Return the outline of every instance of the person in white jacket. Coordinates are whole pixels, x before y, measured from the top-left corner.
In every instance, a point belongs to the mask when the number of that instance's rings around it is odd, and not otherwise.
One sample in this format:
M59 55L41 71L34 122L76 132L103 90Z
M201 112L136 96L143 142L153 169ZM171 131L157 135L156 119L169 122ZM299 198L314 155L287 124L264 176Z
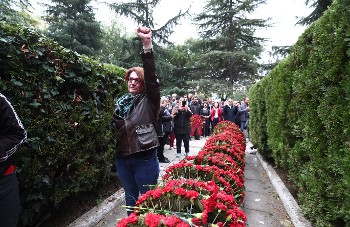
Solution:
M5 227L16 227L19 217L20 206L18 182L15 172L15 167L13 164L13 157L17 149L27 138L27 133L13 107L7 98L0 93L0 226Z

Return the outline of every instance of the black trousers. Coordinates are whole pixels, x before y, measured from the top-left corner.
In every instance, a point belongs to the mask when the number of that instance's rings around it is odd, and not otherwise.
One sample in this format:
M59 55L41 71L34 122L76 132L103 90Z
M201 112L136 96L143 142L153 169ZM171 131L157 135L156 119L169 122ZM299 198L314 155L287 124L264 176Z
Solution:
M10 175L2 176L0 178L0 226L3 227L16 227L18 222L20 208L19 191L18 186L18 182L17 178L15 174L8 174Z
M165 133L163 137L158 137L158 140L160 145L158 147L157 154L158 160L163 160L165 159L164 152L164 147L168 138L170 134L171 133Z
M208 117L205 121L204 125L203 126L203 135L205 136L209 136L210 134L210 120Z
M180 154L181 152L181 148L182 142L183 140L185 151L185 153L189 153L189 142L190 134L188 133L186 134L175 134L176 138L177 153Z
M211 123L213 132L215 127L219 121L219 118L214 118L212 122Z

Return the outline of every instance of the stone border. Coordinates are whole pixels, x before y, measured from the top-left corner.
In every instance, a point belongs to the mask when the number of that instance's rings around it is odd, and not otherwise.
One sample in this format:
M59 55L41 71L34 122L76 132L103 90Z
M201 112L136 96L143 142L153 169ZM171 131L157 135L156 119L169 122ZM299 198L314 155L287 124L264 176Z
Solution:
M122 188L115 193L106 199L99 205L93 208L77 219L68 226L71 227L88 227L96 225L102 218L114 208L117 206L120 206L124 199L125 195L124 189Z
M311 227L311 226L310 222L306 219L304 217L299 206L294 198L286 187L283 182L278 175L271 165L264 161L263 157L257 152L256 151L256 155L267 174L275 190L279 196L282 202L282 203L291 219L294 226L299 227Z

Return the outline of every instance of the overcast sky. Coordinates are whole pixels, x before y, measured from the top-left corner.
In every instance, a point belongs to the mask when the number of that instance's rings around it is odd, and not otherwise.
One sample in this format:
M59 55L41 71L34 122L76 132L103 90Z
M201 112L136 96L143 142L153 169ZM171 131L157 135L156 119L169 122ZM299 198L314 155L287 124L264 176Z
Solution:
M305 27L295 25L298 20L297 17L306 16L310 14L312 9L305 6L305 0L267 0L267 4L261 5L251 17L263 19L271 18L272 27L260 30L257 31L257 36L270 39L265 45L266 50L269 51L272 46L282 46L294 44L305 29ZM180 10L186 10L191 6L190 13L193 15L200 12L204 6L205 0L162 0L160 6L154 9L154 15L155 23L159 26L163 25L164 22L177 15ZM187 39L191 37L198 37L197 34L196 27L188 20L182 20L180 25L175 28L175 33L170 38L171 41L177 44L182 44ZM96 16L97 20L107 24L117 17L116 15L108 9L106 5L101 3L99 4L95 3L92 5L97 9ZM136 29L137 25L130 22L130 20L123 18L123 25L132 32ZM123 2L123 0L109 0L106 2ZM33 3L46 1L44 0L31 0Z
M306 16L310 14L312 10L305 5L305 0L267 0L267 4L260 5L258 9L252 14L251 18L255 18L264 19L271 18L270 22L272 26L264 29L258 30L256 36L269 39L265 44L265 51L270 51L272 46L286 46L294 44L305 29L305 27L295 25L299 17ZM154 17L155 21L160 27L164 22L177 15L180 10L186 10L191 6L190 14L193 15L202 11L205 2L204 0L162 0L160 6L154 9ZM171 41L177 44L182 44L187 39L191 37L199 37L196 30L197 28L188 20L182 20L180 25L175 28L175 33L170 38ZM101 13L96 13L96 19L108 23L116 16L112 13L105 13L109 11L107 7L99 4L95 6L97 7ZM126 27L131 27L130 31L134 31L137 25L124 19ZM263 55L264 62L268 61L267 52ZM113 0L116 1L123 1L121 0Z

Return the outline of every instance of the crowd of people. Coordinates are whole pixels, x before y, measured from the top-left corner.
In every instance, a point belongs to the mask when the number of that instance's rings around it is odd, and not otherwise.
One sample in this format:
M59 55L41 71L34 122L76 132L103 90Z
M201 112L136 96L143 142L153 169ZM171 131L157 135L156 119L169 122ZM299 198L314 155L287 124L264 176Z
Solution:
M169 140L170 149L173 149L174 145L174 140L176 139L177 158L181 156L181 147L183 141L186 155L187 156L189 152L189 141L192 139L199 140L201 136L206 137L210 136L217 123L223 120L227 120L236 124L242 131L246 129L248 130L249 110L249 98L247 97L242 101L235 101L229 98L225 101L219 100L213 100L213 98L206 98L200 99L197 94L193 95L191 94L180 96L176 94L161 97L161 109L158 121L158 132L161 132L162 127L165 133L158 133L160 145L158 149L158 158L160 162L168 163L169 161L163 154L165 142ZM170 115L163 112L171 113Z

